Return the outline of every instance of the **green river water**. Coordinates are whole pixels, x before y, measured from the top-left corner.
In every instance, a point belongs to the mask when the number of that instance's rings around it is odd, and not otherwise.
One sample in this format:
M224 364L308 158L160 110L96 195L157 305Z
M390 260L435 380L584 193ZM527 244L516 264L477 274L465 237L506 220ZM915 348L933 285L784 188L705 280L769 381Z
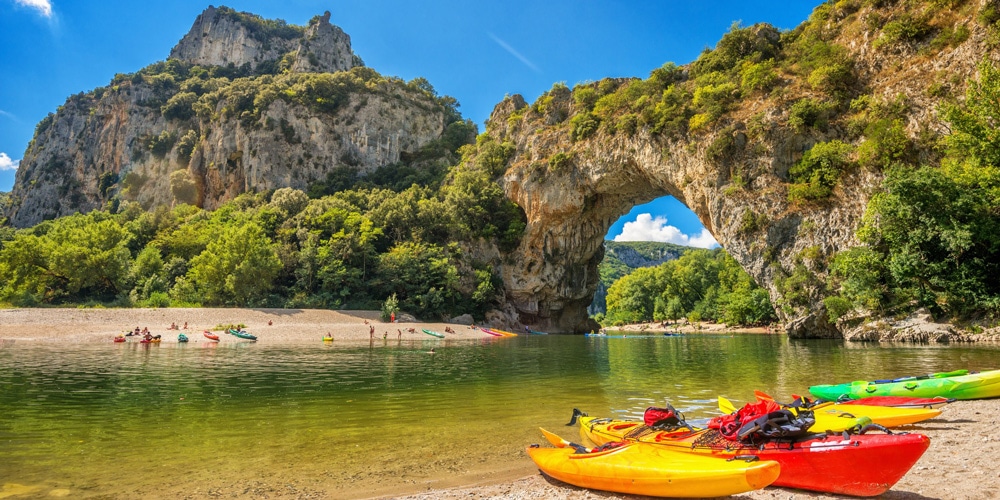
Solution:
M780 335L707 335L612 338L532 335L480 341L377 342L373 344L161 344L66 344L0 341L0 486L0 498L42 498L63 494L75 498L206 497L223 496L354 498L419 491L527 474L535 470L523 449L542 440L539 425L576 441L577 429L564 427L575 407L599 416L638 417L647 406L670 402L692 419L715 416L719 394L738 402L751 400L755 388L781 397L805 393L808 385L952 370L1000 368L997 345L884 345L792 340Z

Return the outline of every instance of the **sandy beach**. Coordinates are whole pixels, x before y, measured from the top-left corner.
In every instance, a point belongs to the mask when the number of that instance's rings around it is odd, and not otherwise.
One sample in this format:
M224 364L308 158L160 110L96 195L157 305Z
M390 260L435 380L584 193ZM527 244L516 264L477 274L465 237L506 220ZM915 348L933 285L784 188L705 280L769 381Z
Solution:
M434 323L403 322L391 324L380 321L378 311L343 311L264 309L1 309L0 314L0 341L29 342L111 342L114 336L139 326L163 337L163 342L177 342L177 333L186 333L193 342L210 342L200 334L204 330L217 330L228 324L243 324L248 331L258 336L260 344L316 343L324 334L331 333L337 342L366 343L370 338L370 327L374 326L376 340L381 337L413 339L426 337L421 328L444 332L447 326L455 331L446 337L457 339L479 339L489 335L468 326ZM911 471L882 498L896 500L1000 498L1000 471L996 466L1000 461L1000 399L956 402L945 407L940 417L898 430L927 434L931 439L931 447ZM401 485L380 490L374 498L402 498L410 500L450 499L635 499L639 497L576 488L542 476L525 454L523 467L464 476L428 484L425 492L413 495L414 485ZM210 498L224 493L231 498L334 498L322 492L298 492L275 485L271 488L254 488L249 483L211 494L193 491L185 498ZM795 490L768 488L764 490L731 497L743 499L845 498ZM626 331L654 330L654 326L636 325L622 328ZM220 342L242 342L233 336L220 335ZM188 323L188 330L170 330L170 323L182 325ZM576 437L576 430L564 432L567 436Z
M314 342L331 333L335 342L368 342L371 337L370 328L374 327L374 337L380 341L384 336L390 339L420 339L428 337L421 329L444 333L448 327L455 332L445 334L450 339L476 339L491 335L466 325L429 322L381 322L379 311L347 311L283 309L172 308L166 309L88 309L47 308L43 309L0 309L0 340L40 342L50 341L67 342L110 342L115 336L137 328L148 328L153 335L161 335L163 343L176 342L178 334L183 333L193 342L212 342L203 336L202 331L209 330L219 334L221 343L246 341L221 332L226 325L244 325L244 329L256 336L261 344ZM177 330L170 329L171 323L179 325ZM183 328L186 321L188 328Z

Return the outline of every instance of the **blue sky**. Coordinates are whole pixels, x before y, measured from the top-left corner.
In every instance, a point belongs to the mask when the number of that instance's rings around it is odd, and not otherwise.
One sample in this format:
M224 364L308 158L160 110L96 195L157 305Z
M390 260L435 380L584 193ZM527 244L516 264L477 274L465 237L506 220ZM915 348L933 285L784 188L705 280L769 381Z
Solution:
M747 25L765 21L781 29L792 29L808 17L816 2L765 0L719 0L715 2L583 0L429 1L395 0L236 0L219 4L300 25L329 9L332 21L351 36L353 48L366 64L383 74L409 79L419 76L427 78L439 93L458 98L463 115L482 126L495 104L507 94L522 94L530 103L557 81L568 85L610 77L644 76L666 62L688 63L717 42L735 20ZM185 0L146 2L111 0L0 0L0 126L0 191L11 190L16 168L39 120L65 102L68 96L107 84L116 73L130 73L164 58L209 3ZM637 238L707 244L697 219L674 199L660 199L632 211L609 230L608 239Z

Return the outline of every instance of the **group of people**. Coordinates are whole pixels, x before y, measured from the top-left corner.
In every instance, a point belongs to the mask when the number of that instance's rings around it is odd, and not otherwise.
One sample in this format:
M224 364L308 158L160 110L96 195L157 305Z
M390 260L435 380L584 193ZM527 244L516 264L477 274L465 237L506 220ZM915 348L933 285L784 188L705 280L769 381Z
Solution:
M144 340L149 341L155 339L160 339L162 335L152 335L148 327L145 327L140 330L139 326L136 326L134 330L129 332L125 334L126 337L131 336L136 336L140 337Z
M188 323L184 321L183 328L180 328L177 324L177 323L172 322L168 329L173 330L185 329L184 330L188 329Z

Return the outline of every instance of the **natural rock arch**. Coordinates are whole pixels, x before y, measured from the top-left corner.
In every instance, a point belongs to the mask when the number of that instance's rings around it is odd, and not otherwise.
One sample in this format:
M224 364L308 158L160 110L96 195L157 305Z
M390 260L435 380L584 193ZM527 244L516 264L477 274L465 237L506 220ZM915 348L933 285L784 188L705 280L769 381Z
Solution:
M737 119L695 137L672 139L640 130L631 135L598 133L586 139L573 141L567 129L558 125L578 111L566 91L549 105L549 113L537 113L517 94L497 105L488 123L489 136L512 143L515 151L503 180L508 197L524 210L528 224L519 247L505 257L518 265L502 267L509 315L517 321L554 332L586 332L598 327L586 314L599 279L597 267L603 257L603 240L610 226L634 206L671 194L693 211L708 230L760 285L767 288L790 335L836 337L840 332L826 320L822 284L826 260L837 252L857 244L854 235L869 199L883 177L881 173L863 170L845 173L833 197L820 204L792 207L787 198L787 171L822 135L805 136L779 124L786 119L781 108L752 109L746 116L761 115L767 127L749 132L745 123ZM784 300L778 284L803 266L809 279L797 284L797 303Z
M989 44L990 29L973 20L974 8L962 14L968 37L951 45L933 47L932 39L942 20L934 20L923 37L894 40L873 25L862 22L866 17L901 15L873 5L856 11L826 4L787 37L765 24L736 30L691 66L655 69L648 80L608 79L591 84L590 100L559 83L530 106L517 94L498 103L486 126L489 139L512 145L513 152L502 182L508 196L524 210L528 225L518 248L504 256L503 274L509 319L555 332L586 332L597 326L586 314L598 281L597 267L603 256L602 242L610 225L634 206L669 193L690 208L716 239L769 294L790 336L841 337L841 331L829 322L825 307L827 265L836 253L859 244L855 236L871 196L880 189L886 167L902 159L910 166L940 162L934 142L948 132L938 116L942 87L953 97L960 97L978 62L997 59L997 50ZM739 66L741 58L761 57L760 49L776 60L797 55L783 51L798 38L824 41L841 62L819 70L786 69L775 75L777 91L759 92L733 85L720 112L698 105L697 93L713 84L697 81L699 75ZM850 144L854 153L829 196L798 204L789 201L790 169L816 144L835 140ZM902 130L905 151L892 158L879 150L882 143L865 128L865 113L884 113L893 107L893 123ZM657 105L672 106L694 93L694 107L668 116L670 130L653 131ZM825 102L830 113L819 123L792 122L794 107ZM597 122L596 98L623 90ZM876 161L861 162L861 148L882 156ZM658 85L663 97L640 90L644 84ZM670 104L665 98L673 83L681 89ZM858 112L853 100L863 96ZM797 68L794 59L784 67Z

